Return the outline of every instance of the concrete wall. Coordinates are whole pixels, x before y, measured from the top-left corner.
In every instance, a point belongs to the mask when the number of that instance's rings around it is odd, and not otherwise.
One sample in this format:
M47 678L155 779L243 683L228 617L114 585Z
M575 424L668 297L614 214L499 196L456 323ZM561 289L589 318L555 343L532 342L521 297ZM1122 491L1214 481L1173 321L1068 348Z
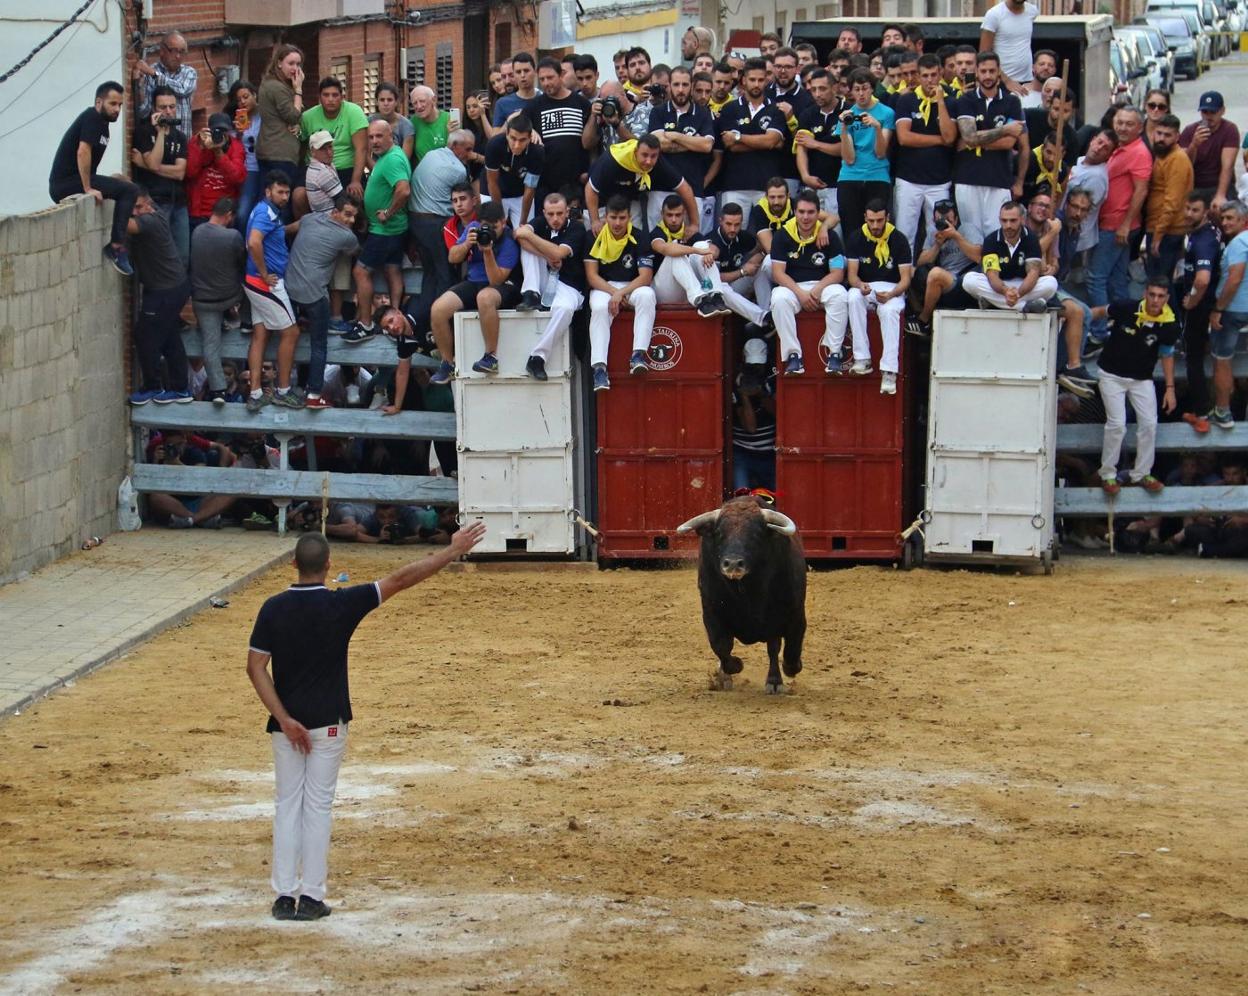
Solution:
M113 205L99 206L86 198L33 214L0 218L0 584L72 550L87 536L115 530L117 489L126 469L128 422L125 401L123 323L126 281L104 261L101 250L107 239Z

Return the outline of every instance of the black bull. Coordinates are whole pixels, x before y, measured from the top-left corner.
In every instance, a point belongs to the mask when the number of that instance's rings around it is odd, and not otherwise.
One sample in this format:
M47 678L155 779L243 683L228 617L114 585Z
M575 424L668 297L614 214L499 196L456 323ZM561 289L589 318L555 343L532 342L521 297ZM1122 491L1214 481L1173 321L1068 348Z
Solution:
M732 654L734 639L746 644L766 642L770 664L766 684L767 693L779 693L783 687L779 662L783 642L783 672L792 680L802 670L801 653L805 630L806 562L795 524L785 515L765 507L754 497L739 497L726 502L720 509L704 513L679 526L677 532L696 532L701 538L699 581L704 623L711 648L719 660L719 670L712 678L712 688L732 688L732 675L741 672L744 663Z

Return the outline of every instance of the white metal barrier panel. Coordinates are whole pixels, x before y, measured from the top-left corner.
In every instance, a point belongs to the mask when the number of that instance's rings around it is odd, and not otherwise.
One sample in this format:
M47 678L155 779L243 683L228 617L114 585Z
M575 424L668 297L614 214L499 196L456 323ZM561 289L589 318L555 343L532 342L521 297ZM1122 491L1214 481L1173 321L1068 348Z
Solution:
M931 371L925 521L925 557L935 560L1002 562L1035 561L1051 567L1054 538L1054 467L1056 424L1055 356L1057 323L1053 315L1028 315L997 311L939 311L935 317Z
M463 522L479 519L487 523L487 535L475 552L482 554L519 553L572 554L576 551L573 527L575 496L573 465L573 401L568 336L556 347L545 365L549 380L541 383L526 374L527 358L544 331L549 315L537 311L531 314L502 313L497 353L499 372L489 375L473 372L470 365L485 352L478 315L474 312L455 315L455 352L458 370L454 385L459 461L460 518Z

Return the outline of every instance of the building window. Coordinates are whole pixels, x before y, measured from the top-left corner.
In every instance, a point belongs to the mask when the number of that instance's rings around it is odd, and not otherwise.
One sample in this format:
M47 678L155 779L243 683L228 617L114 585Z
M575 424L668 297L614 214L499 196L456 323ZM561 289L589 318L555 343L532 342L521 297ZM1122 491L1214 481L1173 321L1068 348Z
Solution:
M786 25L786 19L787 15L785 11L776 11L776 33L780 35L782 39L784 38Z
M373 54L365 56L364 63L364 76L363 81L364 91L360 102L366 114L370 115L376 112L376 89L381 80L381 54Z
M351 96L350 92L351 74L351 56L339 56L332 60L330 66L330 75L339 80L342 87L342 95L344 100L349 100Z
M816 5L815 12L816 19L821 20L835 18L838 14L838 4L834 3Z
M752 30L753 30L761 34L765 31L765 17L752 17Z
M408 95L408 108L409 114L413 109L410 102L410 92L413 87L425 84L425 65L426 59L424 46L407 48L406 78Z
M436 83L435 87L436 97L436 103L439 108L446 109L456 106L454 91L453 49L451 43L438 43L436 50Z
M807 20L807 8L797 8L794 15L794 20L798 22Z

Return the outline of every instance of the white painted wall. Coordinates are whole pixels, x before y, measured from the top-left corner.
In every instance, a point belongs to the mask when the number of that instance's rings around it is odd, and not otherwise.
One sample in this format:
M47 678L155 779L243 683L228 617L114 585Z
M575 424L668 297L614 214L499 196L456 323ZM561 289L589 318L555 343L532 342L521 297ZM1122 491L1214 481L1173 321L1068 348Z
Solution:
M81 111L92 104L96 85L113 78L129 88L129 81L123 78L123 21L118 0L96 0L81 19L62 33L0 88L0 215L29 213L51 206L46 183L54 152L66 128ZM38 4L0 0L0 73L7 72L74 12L83 0L41 0ZM122 172L126 112L112 127L112 141L101 165L101 172Z

